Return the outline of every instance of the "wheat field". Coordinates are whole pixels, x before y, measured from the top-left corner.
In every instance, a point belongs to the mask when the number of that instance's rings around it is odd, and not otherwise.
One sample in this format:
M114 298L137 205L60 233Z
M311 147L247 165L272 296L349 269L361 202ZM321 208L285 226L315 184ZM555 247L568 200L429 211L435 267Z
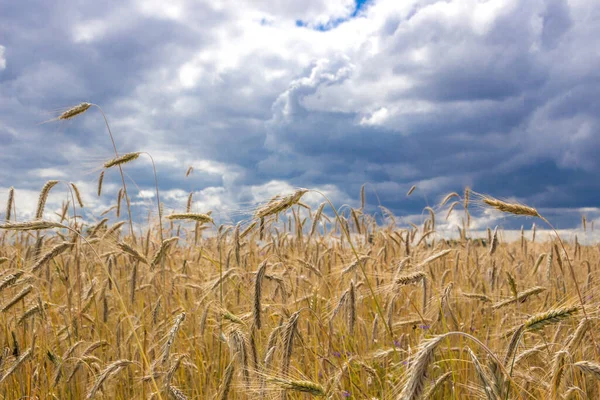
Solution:
M502 241L502 231L490 228L484 241L473 237L470 227L472 202L520 218L533 218L540 224L548 223L537 209L470 192L448 194L438 209L426 207L423 225L400 224L388 209L369 214L363 187L359 207L338 209L325 198L320 206L312 209L302 201L309 189L279 195L256 208L248 219L229 225L216 224L209 211L191 213L192 194L187 209L166 212L158 205L155 222L136 231L133 224L125 179L115 205L92 222L77 215L84 205L75 183L58 219L44 208L48 195L60 182L49 180L41 192L33 221L16 221L17 196L11 188L0 234L0 396L5 399L37 398L42 399L311 399L599 399L598 301L595 278L600 260L598 247L560 239L536 240L535 229L522 231L520 241ZM447 218L446 213L460 213L464 222L456 239L445 239L436 230L436 220ZM105 169L123 169L143 153L118 154L115 146L115 158L104 163L96 194L101 196ZM86 112L93 104L84 103L63 113L58 119L71 119Z

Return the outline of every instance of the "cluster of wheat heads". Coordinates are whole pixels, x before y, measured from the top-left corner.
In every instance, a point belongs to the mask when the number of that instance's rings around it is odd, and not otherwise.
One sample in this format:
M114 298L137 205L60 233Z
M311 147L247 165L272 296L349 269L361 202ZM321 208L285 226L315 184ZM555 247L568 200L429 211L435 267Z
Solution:
M70 186L78 200L66 204L58 220L43 219L47 195L56 184L54 180L43 187L34 221L14 222L17 193L10 193L5 222L0 225L0 394L3 398L224 399L307 399L312 397L368 399L503 399L600 398L600 368L594 334L598 326L598 302L595 280L600 256L597 247L535 239L535 230L522 232L521 240L510 244L502 240L502 230L489 231L485 242L469 237L469 189L462 196L453 192L443 200L448 212L465 212L458 240L445 240L436 234L436 210L427 206L423 225L400 225L389 210L382 208L385 220L368 213L363 190L360 208L331 209L327 201L313 210L302 202L305 188L273 198L255 210L249 223L216 226L210 213L192 213L190 207L167 216L163 227L159 221L134 238L116 212L91 224L68 210L72 205L83 206L78 188ZM501 211L540 218L535 209L486 197L481 202ZM107 169L134 160L141 153L128 153L104 164Z

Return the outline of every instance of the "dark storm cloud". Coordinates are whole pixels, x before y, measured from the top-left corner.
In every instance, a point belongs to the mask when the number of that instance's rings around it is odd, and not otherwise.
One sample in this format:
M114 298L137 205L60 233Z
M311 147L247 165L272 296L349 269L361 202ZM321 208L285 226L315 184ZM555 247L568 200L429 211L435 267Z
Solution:
M280 128L271 133L273 145L293 154L300 164L315 167L310 175L339 177L336 172L379 182L387 182L396 165L409 164L417 171L403 182L417 182L434 177L452 176L455 182L429 191L439 195L450 187L457 190L468 184L481 191L507 197L515 197L539 207L575 208L595 205L598 192L589 175L598 171L599 121L593 110L597 107L600 93L596 69L573 63L574 57L598 61L598 54L588 52L599 43L590 33L599 29L586 24L585 7L576 10L578 20L574 21L568 3L560 1L545 2L522 2L484 28L475 29L467 19L468 11L461 22L439 17L446 14L427 6L417 10L404 20L399 17L394 27L387 26L383 47L389 48L364 61L349 77L344 74L335 82L330 81L345 67L331 63L324 67L314 67L309 79L298 80L285 95ZM372 82L376 76L403 76L412 83L406 88L392 89L379 97L390 112L387 118L371 126L359 125L361 112L340 112L303 108L302 104L324 104L315 99L324 95L323 86L333 87L331 97L342 101L350 81L356 86L363 80ZM365 171L363 163L386 163L386 170L373 175ZM426 109L403 110L407 99L426 104ZM400 201L394 202L394 193L386 197L396 210L409 212ZM336 182L355 191L362 181ZM399 198L406 183L396 190L395 197ZM423 59L410 58L416 52L420 52ZM460 17L460 6L455 6Z

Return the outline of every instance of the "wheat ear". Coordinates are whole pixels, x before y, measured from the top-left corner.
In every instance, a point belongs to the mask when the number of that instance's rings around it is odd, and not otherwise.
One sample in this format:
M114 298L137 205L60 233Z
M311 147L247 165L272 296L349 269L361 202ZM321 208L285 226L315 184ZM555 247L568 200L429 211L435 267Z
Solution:
M438 378L424 396L423 394L423 399L426 400L432 398L438 388L442 385L451 377L453 372L452 371L448 371Z
M541 217L537 210L535 208L524 205L517 203L509 203L501 200L486 196L483 196L482 201L489 206L497 210L502 212L507 213L518 215L523 215L535 217Z
M483 368L477 357L473 351L467 346L467 351L472 361L475 368L477 374L483 386L484 391L488 399L489 400L495 400L498 396L494 393L492 388L493 386L489 377Z
M33 289L33 285L29 285L24 288L16 295L4 305L1 311L3 312L7 312L8 311L16 304L21 300L27 296Z
M98 198L101 194L102 190L103 182L105 172L106 171L102 170L99 176L97 190Z
M59 181L55 180L50 180L44 185L39 195L37 209L35 219L39 220L42 218L47 199L50 191Z
M560 388L566 362L566 358L570 355L565 351L559 351L554 355L552 367L551 388L551 399L557 399Z
M213 219L211 218L209 214L191 213L176 213L165 217L170 220L187 220L194 221L202 223L213 223Z
M261 219L271 215L274 215L284 211L298 203L303 195L308 192L308 189L298 189L293 193L289 195L281 197L282 196L276 196L270 200L267 204L257 209L254 215L255 219Z
M176 335L180 328L182 323L186 317L186 313L182 312L176 319L170 331L169 332L167 341L165 344L162 355L161 360L163 364L168 360L171 348L174 342Z
M143 263L148 265L148 263L147 259L131 246L124 242L118 242L117 245L118 248L132 256L139 261Z
M82 114L86 111L91 107L91 104L86 102L82 102L82 103L70 108L59 115L58 120L66 120L71 119L78 115Z
M87 394L86 399L90 399L94 397L96 393L101 387L106 380L112 375L116 374L118 372L123 368L129 365L133 364L133 362L129 360L118 360L112 363L105 368L96 379L96 381L90 389Z
M261 304L262 282L266 272L267 263L265 260L259 267L257 272L255 281L254 302L253 313L254 321L254 325L257 329L261 330Z
M31 268L31 272L35 272L43 265L50 260L59 255L68 249L72 248L74 243L68 242L62 242L54 247L40 258Z
M233 379L235 365L234 367L234 361L231 361L228 366L227 366L223 375L223 380L219 390L220 395L219 398L221 400L227 400L230 392L231 386Z
M430 339L429 339L421 343L419 350L416 354L411 365L406 382L397 400L414 400L419 399L423 391L426 379L427 370L429 365L433 359L435 350L445 336L441 335Z
M75 195L75 197L78 203L81 208L84 208L84 204L82 200L82 198L79 189L75 183L71 182L70 184L72 188Z
M267 379L268 382L275 384L283 389L295 391L299 392L308 393L314 396L324 396L326 393L325 389L317 383L311 381L301 380L291 380L280 378L272 377Z
M540 329L547 325L555 323L572 316L580 310L580 307L576 306L567 307L556 309L552 309L542 313L537 314L529 318L525 323L525 329L529 331L535 331Z
M59 223L48 221L32 221L28 222L12 223L7 223L0 225L0 229L3 229L19 231L40 230L56 228L64 228L69 229L64 225Z
M291 361L291 357L293 349L293 341L297 326L300 311L297 311L290 317L287 323L283 329L283 354L281 371L283 376L287 375Z
M6 379L12 375L20 366L32 356L33 352L33 346L20 355L13 365L9 368L6 371L0 378L0 384Z
M151 269L155 267L162 259L165 255L167 249L171 243L175 242L180 238L178 237L174 237L167 239L163 240L159 248L156 252L150 264Z
M115 166L120 166L135 160L140 156L141 152L131 152L133 153L128 153L105 162L104 166L105 170Z
M578 368L582 371L593 376L595 378L600 380L600 366L599 364L588 361L580 361L573 364L574 367Z
M7 206L6 208L5 221L9 223L11 219L11 215L14 202L14 187L10 187L8 194Z

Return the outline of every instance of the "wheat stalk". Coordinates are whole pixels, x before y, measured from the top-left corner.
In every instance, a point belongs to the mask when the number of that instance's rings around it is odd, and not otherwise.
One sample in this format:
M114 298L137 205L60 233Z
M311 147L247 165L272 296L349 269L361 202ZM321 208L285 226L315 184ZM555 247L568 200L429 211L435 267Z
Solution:
M241 263L241 245L240 234L241 222L239 222L236 226L234 232L234 251L235 255L236 263L239 266Z
M170 244L175 242L180 238L178 237L171 237L171 238L163 240L159 248L156 252L150 264L150 268L152 269L153 268L162 260L165 255L167 249L170 245Z
M118 248L132 256L139 261L143 263L148 265L148 262L145 257L132 247L126 243L124 242L119 242L116 244Z
M193 192L190 192L188 198L186 208L186 213L190 213L192 208L193 200Z
M188 397L178 388L172 385L168 385L168 393L176 400L188 400Z
M445 336L442 335L426 340L421 343L418 351L415 355L412 362L403 388L396 400L414 400L419 399L423 391L425 383L427 370L429 365L433 359L435 350Z
M82 103L68 109L58 116L58 120L66 120L71 119L78 115L82 114L90 108L92 104L86 102L82 102Z
M299 317L300 311L297 311L291 316L286 324L283 329L283 354L281 372L283 376L287 375L291 361L291 357L293 349L293 341L297 326Z
M237 356L242 367L242 371L243 373L246 386L247 388L249 385L249 379L248 358L246 340L242 332L238 329L234 329L229 336L230 337L229 344L230 344L232 357Z
M0 229L12 230L19 231L40 230L56 228L67 228L64 224L48 221L38 220L38 221L6 223L2 225L0 225Z
M298 189L293 193L286 196L276 196L270 200L267 204L259 208L255 211L254 218L259 219L264 218L268 216L277 214L286 210L299 202L303 195L308 192L308 189Z
M446 249L427 258L420 263L416 268L420 269L426 266L434 261L446 256L447 255L449 254L454 250L450 249Z
M311 381L303 380L291 380L275 377L271 377L266 380L284 389L289 390L306 393L308 393L314 396L325 396L326 392L324 388L319 384Z
M32 356L33 352L33 346L28 349L28 350L21 354L11 367L7 369L5 373L0 377L0 384L2 383L9 377L24 363Z
M106 230L106 231L103 235L103 239L104 239L108 238L122 227L126 222L124 221L119 221Z
M578 368L582 371L593 376L595 378L600 380L600 366L599 364L588 361L580 361L573 364L574 367Z
M461 198L459 194L455 192L450 192L452 193L447 194L441 202L440 205L442 207L447 204L449 200L455 197L457 198Z
M16 304L21 300L25 298L33 289L33 285L29 285L24 288L16 295L3 306L1 311L3 312L7 312L8 311Z
M491 237L489 252L489 254L490 256L494 254L496 250L498 244L497 233L497 226L496 226Z
M485 303L488 303L492 302L492 299L488 296L484 294L478 293L465 293L463 292L462 294L463 296L468 298L475 299L479 300Z
M211 218L209 214L191 213L175 213L177 214L172 214L166 217L167 219L172 220L187 220L194 221L202 223L213 223L213 219Z
M496 400L497 396L493 391L492 387L493 387L490 379L485 371L484 371L482 366L478 359L472 350L467 346L467 351L472 361L478 376L480 380L483 385L484 391L488 399L489 400Z
M489 206L497 210L502 212L507 213L518 215L523 215L535 217L541 217L537 210L534 208L517 203L509 203L501 200L486 196L483 196L482 201Z
M176 319L168 335L167 342L165 343L161 359L161 364L165 364L169 357L170 351L175 339L176 335L180 328L182 323L186 317L186 313L182 312Z
M105 162L104 166L105 170L115 166L121 166L124 164L131 162L135 160L140 156L141 152L131 152L133 153L128 153Z
M504 360L504 365L507 366L510 360L510 359L515 353L522 334L525 329L525 325L523 324L518 327L513 334L508 346L506 354Z
M254 325L257 329L261 330L261 304L262 282L266 272L267 262L263 261L259 266L256 274L254 296L254 305L253 309Z
M545 312L534 315L525 321L525 329L529 331L535 331L540 329L550 324L554 324L572 316L577 313L581 308L577 306L573 306L571 307L567 307L549 310Z
M235 362L231 361L224 371L222 383L219 389L220 396L219 397L220 400L227 400L229 395L233 379L234 371L234 363Z
M19 279L24 273L24 271L16 271L16 272L8 274L9 275L4 276L0 282L0 292L6 288L10 286L15 284L18 278Z
M441 387L452 375L452 371L450 371L445 373L437 379L436 380L429 390L423 395L423 399L427 400L428 399L432 398L435 393L439 387Z
M105 172L106 171L102 170L99 176L97 188L97 194L99 198L100 196L102 191L103 181Z
M591 324L591 320L582 319L579 323L573 334L566 347L569 354L573 354L581 342Z
M70 184L72 188L75 195L75 197L78 203L81 208L84 208L84 204L82 200L81 194L76 184L72 182Z
M31 268L30 272L35 272L43 265L47 262L69 249L73 247L73 243L69 242L63 242L55 246L40 258Z
M36 213L36 220L42 219L43 214L44 210L50 190L60 181L55 180L51 180L46 182L41 191L38 199L38 203Z
M550 384L551 392L551 398L556 399L560 390L562 379L563 374L564 376L564 371L566 360L569 355L566 351L560 351L555 354L553 360L552 367L551 386Z
M258 222L256 221L254 221L248 225L240 234L240 240L245 238L256 226Z
M396 276L394 281L396 285L402 286L416 283L421 282L421 281L426 279L427 275L427 274L422 271L417 271L412 273L403 275Z
M121 359L114 362L108 365L100 374L97 378L93 386L91 387L86 396L86 399L92 399L107 379L111 376L117 373L122 369L134 363L133 362L125 359Z
M348 302L347 314L347 318L348 332L350 336L353 336L355 327L356 319L356 301L355 286L353 281L350 282L350 287L348 291L348 297L347 304Z
M14 203L14 188L11 186L9 189L7 203L6 209L5 220L7 223L10 222L11 218L11 214Z
M525 301L528 297L542 293L547 289L543 287L536 286L519 293L514 297L494 304L490 307L495 310L516 302L521 302Z
M116 209L116 217L119 218L121 214L121 205L123 197L123 188L120 188L117 194Z

